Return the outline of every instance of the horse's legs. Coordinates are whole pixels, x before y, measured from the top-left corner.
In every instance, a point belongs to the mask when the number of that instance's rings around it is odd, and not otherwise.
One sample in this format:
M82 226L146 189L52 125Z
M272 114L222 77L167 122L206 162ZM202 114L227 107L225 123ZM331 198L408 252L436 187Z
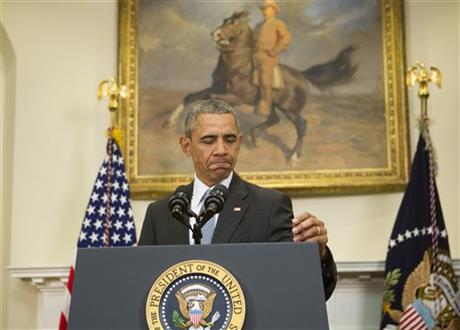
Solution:
M301 154L303 143L303 139L305 135L307 126L307 122L306 121L300 114L296 113L286 113L287 117L294 125L296 130L297 136L296 142L289 159L291 161L296 160L299 156L300 158Z
M264 130L276 124L281 120L275 110L275 105L273 104L271 108L271 111L269 116L266 121L263 122L257 125L253 128L251 130L251 137L252 143L254 147L257 147L257 136L259 132Z

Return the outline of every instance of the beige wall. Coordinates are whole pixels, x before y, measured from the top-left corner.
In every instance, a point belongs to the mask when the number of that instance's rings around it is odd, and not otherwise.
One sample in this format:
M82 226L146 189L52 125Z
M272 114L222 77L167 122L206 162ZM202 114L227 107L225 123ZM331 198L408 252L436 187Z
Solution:
M458 93L458 91L460 88L460 65L458 65L458 76L457 95L457 109L459 109L460 107L460 93ZM457 26L457 37L458 35L457 44L457 52L460 58L460 23L458 23ZM460 226L459 224L457 231L458 238L457 243L458 250L457 251L457 257L460 253ZM458 132L458 131L460 127L460 113L458 116L457 124L458 122L457 131ZM459 22L460 18L460 4L457 11L458 15L457 22ZM460 195L460 173L458 176L458 181L459 193ZM460 203L458 203L458 216L457 221L459 217L460 219ZM460 166L460 153L459 151L458 158L458 163ZM459 63L460 61L459 59L457 59L457 63ZM459 141L460 139L460 133L456 134L459 134Z
M15 84L15 55L9 39L3 27L0 22L0 45L1 49L0 62L0 100L1 104L0 113L0 213L0 235L1 243L0 256L0 290L1 294L0 299L0 328L6 327L7 321L7 306L6 302L9 288L9 282L8 273L6 267L9 263L10 229L11 225L12 179L13 168L12 164L13 148L14 106Z
M77 237L93 182L104 153L105 142L104 131L109 121L104 104L99 104L95 98L96 85L101 79L116 73L117 36L116 2L1 2L1 21L11 41L16 57L16 92L15 107L12 209L10 245L8 251L10 266L64 266L72 262ZM406 2L406 31L408 64L413 64L417 58L440 67L445 76L443 91L433 91L429 106L434 122L432 128L433 138L438 151L439 169L438 184L449 234L452 256L460 258L459 193L460 180L459 173L459 77L460 11L458 2ZM402 195L402 193L357 196L304 198L294 200L295 213L307 209L326 220L330 234L330 245L338 261L384 260L388 239ZM10 279L8 298L10 328L34 328L33 288ZM410 92L410 121L412 151L416 142L415 118L419 111L418 99ZM147 202L137 201L133 203L137 228L140 229Z
M74 2L5 2L1 1L1 21L10 39L16 55L16 86L14 141L12 210L10 258L10 266L39 266L68 265L72 262L77 237L92 184L103 156L105 145L105 129L109 120L104 106L96 101L96 88L100 79L116 73L116 61L117 43L116 35L117 21L116 4L107 2L82 3ZM30 285L11 279L8 300L9 328L35 328L36 292Z
M459 94L459 60L460 56L459 47L459 2L423 3L419 2L411 3L407 15L407 33L408 57L410 64L420 59L439 67L443 73L443 86L441 91L433 89L429 104L430 113L433 119L432 136L438 153L439 173L437 180L447 228L449 230L451 251L457 259L460 255L460 228L459 220L460 216L459 165L460 138L458 130L460 101ZM411 92L410 104L414 114L416 101L415 92ZM412 39L408 36L420 36Z

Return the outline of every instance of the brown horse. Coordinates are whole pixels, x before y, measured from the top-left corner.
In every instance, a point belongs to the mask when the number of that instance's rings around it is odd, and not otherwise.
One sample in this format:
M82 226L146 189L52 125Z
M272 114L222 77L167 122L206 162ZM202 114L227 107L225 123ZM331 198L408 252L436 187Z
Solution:
M200 91L189 94L184 98L182 103L168 119L168 123L174 122L183 110L186 105L197 100L213 98L222 100L232 105L255 105L258 99L259 88L251 82L254 68L253 63L253 33L248 21L248 12L243 11L234 13L231 17L224 19L223 24L210 33L220 53L217 65L212 75L213 80L211 86ZM273 91L273 102L270 114L266 120L251 129L251 137L253 145L256 146L258 133L281 121L276 110L282 111L295 127L297 137L294 147L289 151L288 162L297 159L301 154L303 141L306 131L306 121L301 115L302 110L306 107L307 98L309 94L309 81L320 88L330 87L335 84L341 83L351 78L358 66L351 66L349 58L355 47L350 46L341 51L336 58L326 63L314 66L302 72L285 65L280 65L285 85L283 89Z

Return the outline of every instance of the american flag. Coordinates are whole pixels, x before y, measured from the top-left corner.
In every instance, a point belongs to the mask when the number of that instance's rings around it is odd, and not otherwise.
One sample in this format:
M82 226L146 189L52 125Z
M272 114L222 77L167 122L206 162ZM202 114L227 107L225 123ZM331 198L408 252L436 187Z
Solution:
M126 176L123 158L119 147L116 141L112 136L112 130L110 130L107 146L107 153L103 163L98 173L88 204L79 236L77 246L79 248L106 247L132 246L136 244L136 232L130 200L130 196L129 187ZM71 265L67 287L67 296L66 303L61 313L59 325L60 330L67 329L68 319L72 289L74 272L74 267Z

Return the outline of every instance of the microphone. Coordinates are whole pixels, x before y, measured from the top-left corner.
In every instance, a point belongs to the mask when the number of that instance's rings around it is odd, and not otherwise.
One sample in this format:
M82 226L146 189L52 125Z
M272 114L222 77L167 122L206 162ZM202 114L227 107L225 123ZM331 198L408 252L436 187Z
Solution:
M180 221L181 223L186 224L184 221L184 217L188 214L188 210L190 202L190 198L187 191L186 186L179 186L169 200L168 205L169 210L172 217Z
M204 202L204 210L200 217L202 222L204 223L216 214L222 211L225 202L227 198L228 193L228 189L222 184L217 184L212 190L207 197Z

